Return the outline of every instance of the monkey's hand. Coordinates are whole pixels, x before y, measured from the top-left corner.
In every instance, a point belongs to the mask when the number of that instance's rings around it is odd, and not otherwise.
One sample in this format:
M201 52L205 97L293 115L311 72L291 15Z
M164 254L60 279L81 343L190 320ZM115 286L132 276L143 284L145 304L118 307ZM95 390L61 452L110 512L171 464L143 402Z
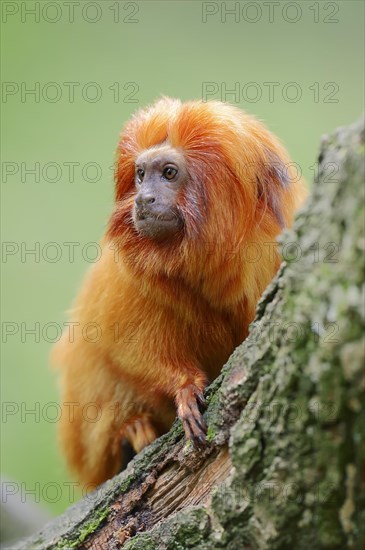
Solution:
M176 395L175 399L177 407L177 414L183 425L185 433L187 439L192 441L193 445L199 448L205 445L206 441L206 433L207 427L198 406L205 407L206 403L202 392L195 384L191 384L179 390Z

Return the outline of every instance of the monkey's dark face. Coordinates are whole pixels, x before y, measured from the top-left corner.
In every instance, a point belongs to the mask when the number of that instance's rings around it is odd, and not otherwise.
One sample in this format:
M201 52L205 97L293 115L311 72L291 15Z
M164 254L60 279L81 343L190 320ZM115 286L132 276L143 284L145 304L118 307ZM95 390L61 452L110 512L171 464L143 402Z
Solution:
M155 239L163 239L171 237L181 230L183 226L183 220L177 205L178 192L186 185L188 178L183 155L179 151L168 145L160 145L143 151L135 161L135 179L136 193L133 211L133 219L136 230L143 236Z

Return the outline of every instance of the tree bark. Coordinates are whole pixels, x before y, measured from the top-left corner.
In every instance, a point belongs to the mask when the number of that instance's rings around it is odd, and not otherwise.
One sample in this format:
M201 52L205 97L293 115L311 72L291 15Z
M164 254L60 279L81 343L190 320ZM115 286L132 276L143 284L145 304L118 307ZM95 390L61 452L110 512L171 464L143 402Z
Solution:
M363 259L364 249L364 125L362 121L323 138L318 163L318 173L311 197L297 217L294 227L280 237L284 261L279 272L262 297L248 338L235 350L219 377L207 390L208 408L206 412L209 444L203 451L197 451L185 443L181 426L177 421L169 432L140 453L123 472L45 527L41 533L18 544L13 548L152 549L304 549L358 549L365 547L365 500L364 335Z

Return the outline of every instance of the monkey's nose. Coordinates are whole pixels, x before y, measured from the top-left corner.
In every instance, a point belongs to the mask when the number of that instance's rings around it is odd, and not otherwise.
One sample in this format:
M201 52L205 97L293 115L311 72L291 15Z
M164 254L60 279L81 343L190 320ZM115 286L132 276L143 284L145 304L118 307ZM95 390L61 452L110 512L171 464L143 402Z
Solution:
M139 193L136 198L135 200L136 204L138 207L142 207L153 203L155 202L155 198L152 194L148 193L144 193L144 194Z

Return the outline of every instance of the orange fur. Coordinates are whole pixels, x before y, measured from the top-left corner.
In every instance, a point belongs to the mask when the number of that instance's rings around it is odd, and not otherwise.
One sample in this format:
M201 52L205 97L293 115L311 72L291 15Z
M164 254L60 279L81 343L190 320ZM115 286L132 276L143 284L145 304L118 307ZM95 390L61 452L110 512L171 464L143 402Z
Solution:
M289 158L279 141L255 118L225 103L193 101L186 103L164 97L149 108L140 111L124 126L117 152L116 181L116 205L102 243L103 255L89 273L73 308L74 338L67 331L54 349L53 361L61 367L62 395L63 403L74 402L74 418L70 418L70 406L64 405L60 428L61 441L70 466L82 482L95 485L114 475L120 467L120 439L125 436L137 450L157 435L167 430L174 418L174 400L181 389L194 387L202 392L208 380L215 378L235 347L246 337L259 298L280 264L279 252L273 244L283 225L290 226L294 212L306 194L302 181L295 181ZM139 235L134 227L131 214L135 194L134 183L134 160L143 150L165 142L183 153L190 180L179 196L178 205L185 221L184 232L169 240L158 242ZM94 422L88 420L88 407L92 402L101 417ZM138 421L138 429L130 430L132 421Z

